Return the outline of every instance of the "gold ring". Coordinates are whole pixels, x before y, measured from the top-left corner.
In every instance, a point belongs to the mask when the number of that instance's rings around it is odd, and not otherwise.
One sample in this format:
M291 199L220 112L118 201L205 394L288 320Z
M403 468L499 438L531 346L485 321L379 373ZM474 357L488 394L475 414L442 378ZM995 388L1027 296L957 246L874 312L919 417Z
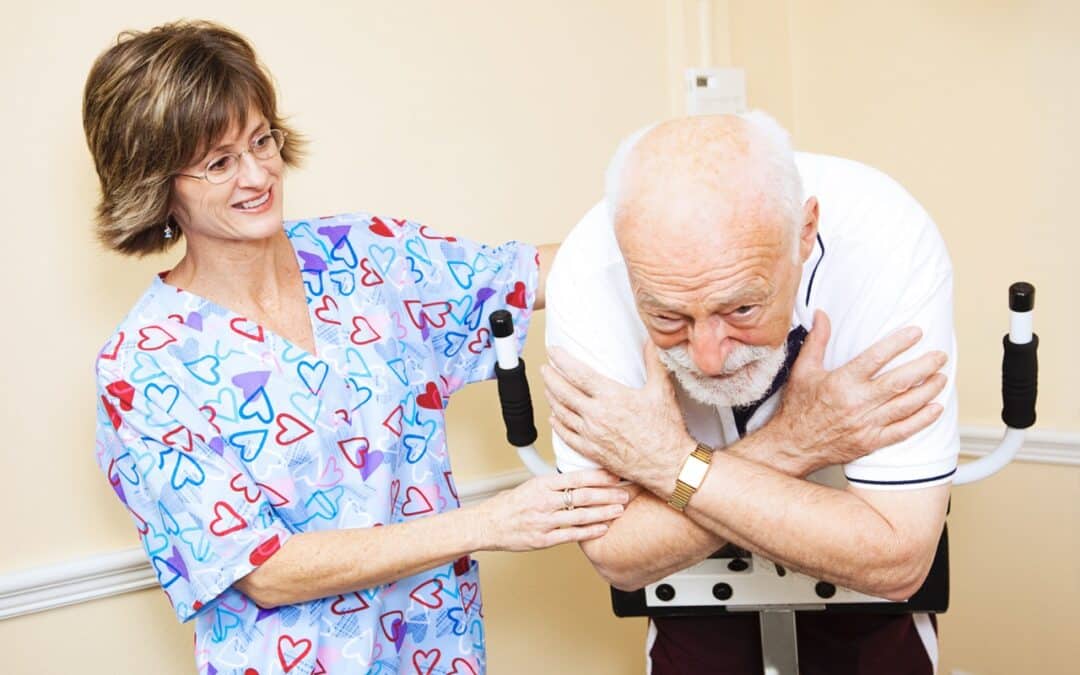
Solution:
M567 488L563 490L563 494L564 508L567 510L572 510L576 507L574 505L573 492L573 488Z

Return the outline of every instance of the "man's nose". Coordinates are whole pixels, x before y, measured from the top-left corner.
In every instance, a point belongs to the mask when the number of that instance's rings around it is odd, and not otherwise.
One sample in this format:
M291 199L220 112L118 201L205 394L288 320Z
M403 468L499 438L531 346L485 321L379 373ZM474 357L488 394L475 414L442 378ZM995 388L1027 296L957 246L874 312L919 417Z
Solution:
M726 326L723 321L712 316L707 322L695 326L689 341L688 350L691 358L699 371L708 376L718 376L724 374L724 365L735 343L727 334Z

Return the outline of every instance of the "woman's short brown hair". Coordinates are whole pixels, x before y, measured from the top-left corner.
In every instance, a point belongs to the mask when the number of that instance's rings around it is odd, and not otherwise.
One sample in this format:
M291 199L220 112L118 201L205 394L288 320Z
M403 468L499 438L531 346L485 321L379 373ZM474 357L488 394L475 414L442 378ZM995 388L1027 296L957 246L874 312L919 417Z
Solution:
M140 255L164 250L178 239L165 239L163 231L167 222L179 235L179 226L168 216L173 175L199 159L237 124L244 128L250 108L264 115L272 127L288 133L281 157L288 166L296 166L303 150L303 138L279 117L275 90L269 74L246 39L228 28L206 21L183 21L162 25L145 32L127 31L120 34L116 44L98 57L89 73L84 92L82 124L101 184L101 200L97 210L97 236L108 247L121 253Z

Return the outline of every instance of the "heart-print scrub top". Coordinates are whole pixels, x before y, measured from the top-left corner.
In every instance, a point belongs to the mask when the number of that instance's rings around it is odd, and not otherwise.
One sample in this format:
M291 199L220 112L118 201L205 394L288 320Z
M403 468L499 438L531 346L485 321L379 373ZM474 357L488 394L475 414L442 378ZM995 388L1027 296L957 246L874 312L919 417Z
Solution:
M244 317L156 278L99 354L97 460L116 493L132 515L157 578L182 622L194 618L196 664L200 673L368 673L479 674L485 671L485 648L477 565L470 557L382 586L275 609L261 609L231 585L273 555L293 533L390 525L459 507L446 445L443 409L448 396L465 384L493 377L495 357L487 320L491 312L503 308L513 313L519 344L523 343L538 280L536 249L514 241L496 248L441 235L412 222L350 214L284 224L300 263L317 347L314 355Z

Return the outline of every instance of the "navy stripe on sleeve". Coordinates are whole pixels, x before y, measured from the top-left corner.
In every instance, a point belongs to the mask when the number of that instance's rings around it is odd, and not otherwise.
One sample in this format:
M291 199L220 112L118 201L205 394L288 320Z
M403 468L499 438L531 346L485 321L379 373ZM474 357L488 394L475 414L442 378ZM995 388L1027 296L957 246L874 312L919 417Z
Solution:
M845 478L852 483L878 485L907 485L931 482L941 480L949 477L956 473L956 467L954 469L946 473L933 477L907 480L891 481L856 479L845 474Z

